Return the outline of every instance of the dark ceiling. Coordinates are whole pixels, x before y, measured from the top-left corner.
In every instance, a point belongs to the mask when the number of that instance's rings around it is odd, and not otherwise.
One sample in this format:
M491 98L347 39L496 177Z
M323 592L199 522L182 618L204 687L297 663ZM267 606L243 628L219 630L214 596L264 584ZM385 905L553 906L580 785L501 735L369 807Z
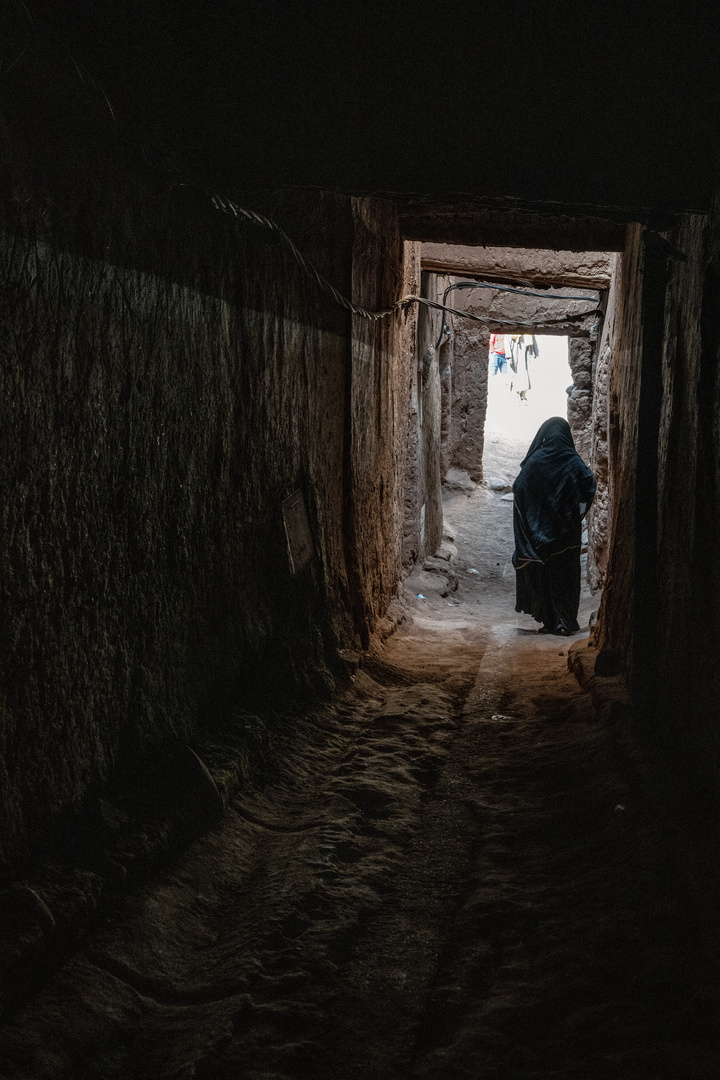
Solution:
M716 178L718 3L570 3L565 0L457 0L452 4L411 0L334 4L306 0L209 0L192 4L154 0L6 0L3 86L9 123L26 121L40 138L61 128L69 137L100 141L113 125L103 95L113 104L120 140L233 190L291 185L426 196L453 195L568 205L702 209L709 207Z

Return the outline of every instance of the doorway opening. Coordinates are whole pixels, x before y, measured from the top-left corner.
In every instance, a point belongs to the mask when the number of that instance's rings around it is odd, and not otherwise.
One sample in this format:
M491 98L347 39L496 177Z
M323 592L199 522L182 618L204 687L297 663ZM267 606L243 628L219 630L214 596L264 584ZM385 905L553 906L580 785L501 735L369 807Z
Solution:
M567 417L568 389L572 388L573 380L569 362L568 339L566 335L529 335L515 335L520 341L513 342L510 335L505 335L507 355L506 370L495 373L491 365L489 370L487 404L485 423L485 445L494 435L504 435L508 438L524 440L528 444L543 421L552 415ZM530 351L523 338L534 339L536 352L526 358L525 353Z
M580 252L532 249L457 248L441 244L423 244L421 292L436 307L419 312L414 379L417 400L410 416L409 471L413 486L406 485L404 555L415 597L423 600L437 576L440 599L450 606L488 604L494 595L499 619L503 610L515 622L512 517L512 484L534 435L544 421L555 415L568 419L579 454L597 475L599 492L606 480L607 433L602 424L612 343L604 315L619 261L614 252ZM601 491L598 515L586 522L581 543L585 630L602 589L608 502ZM497 370L490 353L492 334L506 344L507 370ZM599 388L598 409L594 408L595 386ZM445 570L449 561L455 568L454 577Z

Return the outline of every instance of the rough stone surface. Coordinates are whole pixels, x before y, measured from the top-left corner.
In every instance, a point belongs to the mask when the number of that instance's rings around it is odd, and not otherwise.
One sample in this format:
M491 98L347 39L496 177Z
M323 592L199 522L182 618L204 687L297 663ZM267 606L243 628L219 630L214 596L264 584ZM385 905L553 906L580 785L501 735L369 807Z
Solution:
M618 254L613 259L613 271L603 323L593 366L592 380L593 388L592 431L590 462L597 484L595 499L588 518L589 539L588 568L588 580L593 591L599 591L604 585L608 557L610 522L609 449L609 386L618 329L618 309L622 260Z
M440 452L441 477L445 477L452 463L453 449L453 418L452 414L453 392L453 376L455 341L454 336L449 336L441 348L438 360L440 372L441 411Z
M427 243L422 245L422 263L424 269L452 275L479 274L522 282L538 282L601 289L609 288L614 260L613 252L579 252L550 250L546 249L477 247Z
M588 338L570 337L568 344L569 363L573 379L573 384L568 397L567 418L572 430L577 451L586 462L590 461L592 440L593 362L596 346L595 336Z
M444 482L445 487L451 490L456 490L471 493L477 486L466 471L452 466L447 473Z
M485 328L479 329L462 328L455 334L453 364L451 447L450 460L454 468L465 471L475 484L483 480L484 427L487 409L488 379L488 332Z
M448 301L452 306L477 316L489 319L494 316L506 322L497 324L496 330L506 333L542 333L544 326L546 332L558 335L567 334L578 338L590 336L592 326L596 320L593 314L597 304L598 296L596 290L576 287L551 287L547 289L534 289L531 284L529 291L542 293L541 296L527 296L520 292L480 288L457 290ZM477 333L477 327L458 319L454 328L456 332ZM562 301L564 296L582 296L587 291L587 299ZM585 312L589 313L584 319L563 321L569 316L580 315ZM511 289L523 287L519 284Z

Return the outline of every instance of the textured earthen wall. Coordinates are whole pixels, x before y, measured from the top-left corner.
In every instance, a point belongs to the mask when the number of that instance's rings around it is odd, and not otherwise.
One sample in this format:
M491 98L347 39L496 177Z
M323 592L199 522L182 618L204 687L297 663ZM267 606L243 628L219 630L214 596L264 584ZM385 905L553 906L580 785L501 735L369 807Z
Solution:
M572 430L577 451L586 462L590 462L590 455L592 438L593 366L596 350L596 340L594 336L590 338L569 337L568 346L568 358L573 382L568 396L567 407L567 418Z
M402 473L408 379L397 347L413 315L350 330L350 317L303 278L272 235L241 226L210 209L205 198L140 182L126 169L106 174L66 151L67 168L5 156L2 259L3 483L3 669L7 674L0 726L1 869L19 865L31 842L103 785L116 767L173 740L188 738L196 724L241 697L263 691L271 668L273 688L330 685L336 646L368 632L396 588L399 544L398 483ZM339 196L276 196L271 207L304 251L339 288L377 307L401 295L402 249L390 215ZM291 574L281 504L298 487L305 495L317 558L298 575Z
M450 435L450 465L467 472L473 481L480 482L483 478L484 429L487 410L488 384L488 329L480 324L464 323L457 319L454 340L452 381L452 401Z
M541 291L543 296L525 296L522 292L483 288L462 290L452 293L452 306L475 315L487 318L494 317L507 321L507 325L499 325L498 329L506 333L537 332L547 323L547 332L560 335L571 334L577 337L588 337L595 320L591 317L577 321L566 321L566 316L592 312L597 301L597 291L588 290L587 299L562 301L563 296L582 296L584 290L575 287L554 287L537 291L529 286L531 292ZM464 324L458 319L455 329L459 331L470 330L469 323ZM520 284L510 286L511 289L522 289Z
M642 226L630 225L627 231L626 249L623 255L618 303L616 341L609 387L609 448L611 513L610 546L597 637L598 646L616 652L622 659L627 674L631 672L635 551L635 472L637 459L638 407L640 388L640 366L642 339Z
M404 235L427 245L452 246L473 248L569 251L574 258L577 253L598 251L607 252L623 250L627 216L619 215L616 221L583 213L568 215L555 202L555 212L551 212L548 203L543 213L518 205L501 209L482 198L475 201L446 195L447 189L439 186L437 199L424 201L411 200L401 211ZM529 170L528 178L535 176L534 170ZM430 265L428 269L447 269Z
M603 588L607 565L610 523L609 448L609 391L612 360L617 344L618 320L618 305L622 260L620 255L614 255L612 261L612 275L600 337L595 353L592 374L592 405L590 463L597 482L596 494L588 519L588 531L589 537L587 571L588 581L593 592Z
M720 574L716 541L720 524L720 286L717 231L704 215L684 216L668 239L686 259L672 259L667 290L663 356L663 399L658 455L658 572L656 641L660 735L669 753L683 760L692 772L697 790L720 792L720 670L717 659L720 648L720 622L717 599L720 594Z

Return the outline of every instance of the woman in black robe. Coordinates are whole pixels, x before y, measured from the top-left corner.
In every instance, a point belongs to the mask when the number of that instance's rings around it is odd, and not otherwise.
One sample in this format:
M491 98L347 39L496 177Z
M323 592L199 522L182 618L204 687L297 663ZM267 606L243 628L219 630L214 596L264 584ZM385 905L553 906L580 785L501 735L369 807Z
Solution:
M579 629L577 617L579 607L581 576L580 562L582 519L589 508L595 493L596 483L593 474L577 454L569 424L561 417L552 417L540 427L521 465L521 471L513 484L515 549L512 559L516 572L516 612L526 612L543 625L538 632L567 636Z

